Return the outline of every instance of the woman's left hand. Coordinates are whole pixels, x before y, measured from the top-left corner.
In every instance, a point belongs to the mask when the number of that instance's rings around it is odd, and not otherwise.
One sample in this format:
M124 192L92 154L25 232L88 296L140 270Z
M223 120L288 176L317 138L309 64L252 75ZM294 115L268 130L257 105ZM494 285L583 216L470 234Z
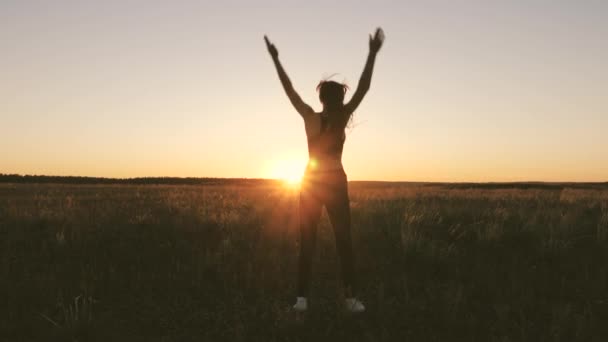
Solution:
M272 57L274 59L278 58L278 51L274 44L271 43L266 35L264 37L268 51Z

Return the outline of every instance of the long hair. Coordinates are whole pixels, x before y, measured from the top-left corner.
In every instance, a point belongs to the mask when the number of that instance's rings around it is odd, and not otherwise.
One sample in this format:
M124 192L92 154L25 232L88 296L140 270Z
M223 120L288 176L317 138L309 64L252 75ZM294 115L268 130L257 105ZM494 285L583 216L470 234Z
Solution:
M337 109L343 106L344 97L347 90L349 89L347 85L333 81L323 80L318 84L317 88L316 88L319 94L319 99L323 105L330 109Z

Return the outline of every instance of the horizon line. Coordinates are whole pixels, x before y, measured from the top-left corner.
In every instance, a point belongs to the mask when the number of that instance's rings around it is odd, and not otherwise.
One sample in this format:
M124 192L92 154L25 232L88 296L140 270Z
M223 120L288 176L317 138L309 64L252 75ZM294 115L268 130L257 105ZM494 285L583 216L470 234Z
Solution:
M233 180L272 181L285 181L281 178L244 177L239 177L189 176L184 177L178 176L148 176L126 177L83 176L69 175L22 174L13 173L11 174L0 172L0 182L4 178L12 177L25 178L75 178L95 180L104 180L108 181L115 180L119 181L148 180L215 180ZM355 180L348 180L348 182L367 182L390 183L410 183L433 184L608 184L608 179L603 181L548 181L538 180L480 181L424 181L402 180L389 180L367 179L357 179Z

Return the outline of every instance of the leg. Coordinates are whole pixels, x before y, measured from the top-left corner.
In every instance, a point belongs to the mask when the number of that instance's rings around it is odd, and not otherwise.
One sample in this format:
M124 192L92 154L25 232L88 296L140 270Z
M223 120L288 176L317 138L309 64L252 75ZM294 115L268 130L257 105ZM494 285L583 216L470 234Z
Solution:
M334 189L332 196L326 205L328 213L334 232L337 251L339 255L346 298L356 296L355 282L354 259L352 247L350 208L346 179L345 177L343 182L339 182Z
M300 250L298 270L297 297L307 297L309 289L309 282L312 264L312 257L316 240L316 232L321 213L322 205L321 201L315 194L315 192L303 188L300 194Z

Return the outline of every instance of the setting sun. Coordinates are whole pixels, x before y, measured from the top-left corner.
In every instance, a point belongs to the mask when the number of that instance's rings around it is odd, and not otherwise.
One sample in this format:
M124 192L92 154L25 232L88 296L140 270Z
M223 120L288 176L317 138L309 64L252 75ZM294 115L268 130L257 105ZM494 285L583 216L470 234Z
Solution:
M286 184L291 185L297 185L301 180L305 166L305 162L301 160L293 159L281 159L283 160L278 160L271 164L269 171L269 178L279 179L285 181Z

